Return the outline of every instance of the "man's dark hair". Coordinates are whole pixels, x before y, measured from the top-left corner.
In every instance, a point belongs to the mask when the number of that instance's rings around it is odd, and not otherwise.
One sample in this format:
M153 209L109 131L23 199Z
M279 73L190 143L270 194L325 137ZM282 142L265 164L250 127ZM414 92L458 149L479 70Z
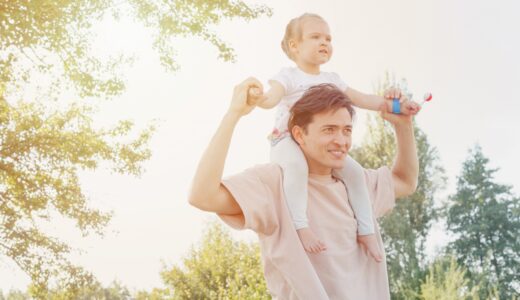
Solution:
M292 128L295 126L299 126L306 132L308 124L312 123L314 114L331 111L334 112L341 108L346 108L353 118L355 113L350 100L345 93L332 84L319 84L309 88L303 95L293 106L290 111L290 117L288 123L288 129L292 136Z

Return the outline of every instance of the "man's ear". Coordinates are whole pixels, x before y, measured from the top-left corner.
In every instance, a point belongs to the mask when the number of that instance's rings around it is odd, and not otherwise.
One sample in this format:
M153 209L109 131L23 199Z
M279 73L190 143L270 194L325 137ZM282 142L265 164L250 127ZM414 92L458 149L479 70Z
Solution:
M299 126L295 125L296 126L293 126L291 130L292 134L293 137L300 146L305 144L303 137L304 133L304 129Z

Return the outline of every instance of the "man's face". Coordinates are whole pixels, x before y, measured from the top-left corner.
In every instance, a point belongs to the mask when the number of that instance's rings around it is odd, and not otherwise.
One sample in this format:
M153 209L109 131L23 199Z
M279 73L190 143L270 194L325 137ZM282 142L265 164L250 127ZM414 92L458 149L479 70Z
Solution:
M349 112L346 108L341 108L335 111L330 111L317 114L313 116L313 121L307 127L307 132L305 132L299 127L295 126L293 129L293 135L300 145L308 164L310 173L326 175L331 173L333 169L339 169L343 167L347 153L351 146L352 132L352 119Z

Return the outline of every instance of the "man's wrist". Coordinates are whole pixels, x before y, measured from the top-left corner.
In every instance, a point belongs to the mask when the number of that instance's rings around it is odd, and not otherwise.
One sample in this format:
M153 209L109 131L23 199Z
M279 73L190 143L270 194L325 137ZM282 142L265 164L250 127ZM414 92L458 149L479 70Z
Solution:
M393 124L394 127L397 132L397 130L401 131L413 129L413 126L412 119L405 116L406 120L401 120L394 123Z
M237 123L240 119L242 116L242 114L236 111L232 110L228 110L224 116L224 118L222 119L232 122Z

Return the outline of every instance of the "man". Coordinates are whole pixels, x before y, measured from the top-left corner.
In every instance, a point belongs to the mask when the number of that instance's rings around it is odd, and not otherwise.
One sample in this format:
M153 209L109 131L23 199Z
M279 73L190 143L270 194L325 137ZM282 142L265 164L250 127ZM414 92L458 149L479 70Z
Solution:
M351 145L352 121L353 110L347 98L340 90L330 85L316 86L307 91L291 110L289 126L292 136L302 149L309 167L309 197L307 210L310 227L322 237L327 246L327 250L318 254L307 253L302 246L295 231L283 197L281 169L277 165L268 164L255 167L222 181L224 165L233 131L240 118L254 109L254 105L247 102L248 91L252 88L262 88L257 80L250 78L235 87L232 102L218 129L201 159L195 175L189 201L193 205L203 210L217 213L225 222L234 228L254 230L259 236L267 285L273 297L280 299L390 299L386 263L378 263L368 257L356 242L357 224L349 202L344 184L334 177L334 169L341 168ZM392 169L385 167L375 170L365 170L367 186L371 197L375 220L391 210L397 197L408 195L415 191L418 174L418 163L411 117L389 114L382 108L382 116L394 126L397 140L397 155ZM377 230L378 242L382 248L381 236Z

